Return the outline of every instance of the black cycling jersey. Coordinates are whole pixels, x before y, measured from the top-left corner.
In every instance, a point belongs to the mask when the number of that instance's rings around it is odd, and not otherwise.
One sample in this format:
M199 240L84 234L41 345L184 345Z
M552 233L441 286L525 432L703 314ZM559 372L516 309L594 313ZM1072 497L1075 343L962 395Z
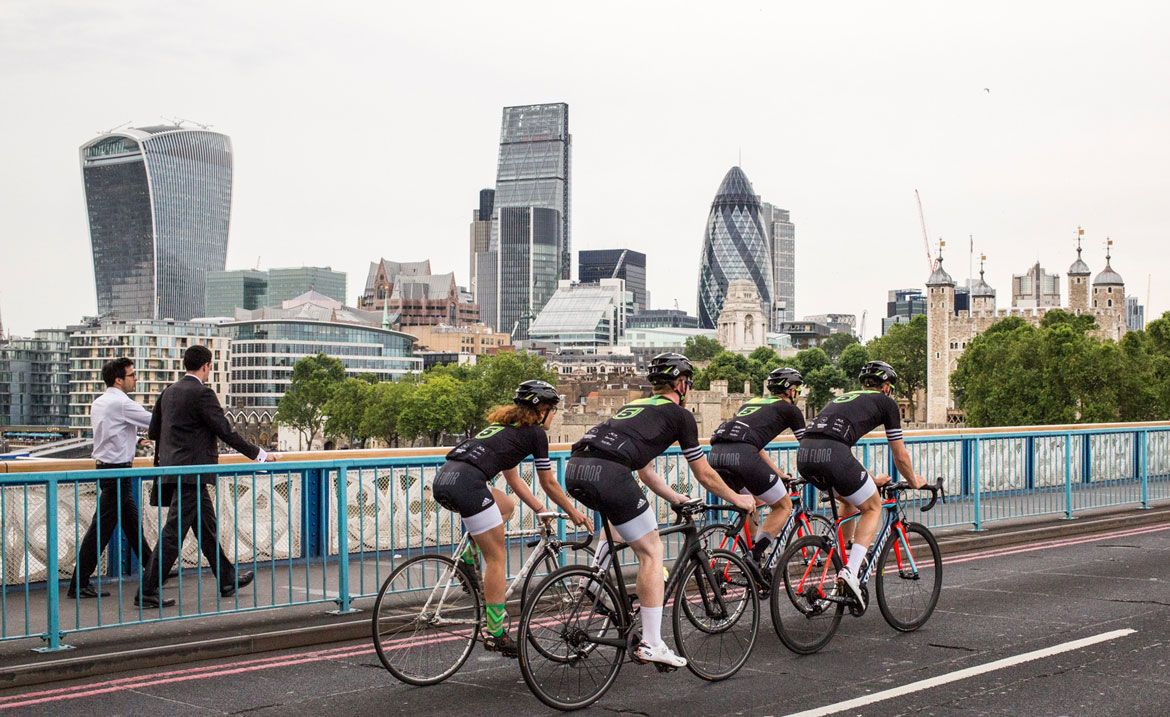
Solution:
M591 429L573 446L572 455L605 458L622 464L633 470L639 470L677 441L687 461L692 462L704 456L699 444L697 426L693 414L664 396L656 395L629 403L607 420Z
M491 424L470 439L461 442L446 455L447 460L468 463L476 467L491 480L499 472L516 466L529 455L534 457L536 470L550 470L552 466L548 454L548 438L544 428L538 425L520 426Z
M873 390L861 390L846 393L834 398L808 425L805 432L805 438L827 438L853 446L865 435L881 424L885 428L887 440L892 442L903 438L898 407L894 400L881 392Z
M722 423L712 434L711 443L748 443L760 451L786 429L790 429L798 440L804 435L805 423L802 411L794 405L782 399L773 397L752 398L743 404L732 418Z

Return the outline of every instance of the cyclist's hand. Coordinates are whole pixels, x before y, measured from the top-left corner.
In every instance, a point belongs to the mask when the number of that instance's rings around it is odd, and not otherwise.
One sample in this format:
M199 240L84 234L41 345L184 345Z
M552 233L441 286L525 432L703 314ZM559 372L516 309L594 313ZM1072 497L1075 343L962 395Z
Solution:
M569 509L568 516L569 514L570 519L576 526L585 527L590 527L591 523L587 516L575 509Z
M891 476L887 474L875 476L872 478L877 486L885 486L891 482Z
M755 497L751 495L737 494L731 502L739 508L749 512L754 511L756 504Z

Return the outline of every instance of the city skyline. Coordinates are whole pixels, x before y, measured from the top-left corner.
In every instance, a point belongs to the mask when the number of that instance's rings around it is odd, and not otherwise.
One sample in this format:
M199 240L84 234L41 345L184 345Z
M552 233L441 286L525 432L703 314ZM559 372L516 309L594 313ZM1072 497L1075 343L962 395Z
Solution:
M59 3L11 3L0 9L0 59L9 70L12 103L24 109L0 119L9 136L37 136L37 142L13 147L0 182L0 313L12 335L68 324L97 311L75 147L100 129L125 121L159 124L158 115L193 117L232 137L236 168L227 269L273 264L331 265L348 273L355 288L371 255L429 260L467 285L467 199L489 183L497 162L501 107L564 100L573 112L572 250L626 246L648 255L648 287L655 308L678 306L693 313L700 225L709 208L711 177L738 160L765 198L790 211L800 224L797 313L869 311L873 335L890 286L922 286L928 273L912 190L921 190L930 240L947 237L949 265L958 282L967 279L968 234L974 234L975 255L988 254L988 282L1006 293L1012 274L1040 259L1049 265L1072 249L1076 225L1086 227L1085 257L1100 265L1107 235L1115 239L1114 264L1143 305L1148 277L1166 264L1159 244L1170 142L1161 130L1170 118L1170 51L1158 41L1170 25L1167 8L1062 7L1059 33L1043 10L994 3L973 14L860 7L843 20L827 8L728 8L715 15L682 8L671 41L647 44L636 40L662 7L628 8L620 27L611 22L617 6L518 14L530 43L512 47L492 39L504 21L498 12L472 7L450 19L422 8L363 13L345 9L322 23L264 7L233 8L230 27L147 4L101 8ZM341 123L360 153L290 152ZM135 93L76 93L127 71L143 79ZM753 96L752 104L735 114L709 104L709 88ZM1147 317L1159 316L1170 304L1155 286ZM582 30L565 37L553 29L571 17ZM768 41L779 24L790 29L783 47ZM542 54L556 58L556 72L529 61ZM427 67L379 79L384 67ZM758 94L763 79L785 92ZM493 83L466 83L472 75L497 78ZM602 54L594 41L603 29L608 39Z

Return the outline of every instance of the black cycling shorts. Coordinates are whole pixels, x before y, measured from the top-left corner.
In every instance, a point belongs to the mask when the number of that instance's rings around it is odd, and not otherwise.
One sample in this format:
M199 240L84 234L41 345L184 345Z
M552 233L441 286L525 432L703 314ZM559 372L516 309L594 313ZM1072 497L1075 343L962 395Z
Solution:
M650 505L637 480L627 466L606 459L577 456L570 458L566 465L565 478L566 492L589 508L600 512L602 516L616 526L630 522L649 509Z
M787 494L778 476L759 454L759 450L752 444L736 442L712 444L708 457L708 462L732 489L738 492L745 491L769 504L773 504Z
M835 440L809 437L806 436L800 443L797 455L797 469L800 474L821 490L826 490L831 486L838 497L849 500L856 505L868 498L877 489L868 472L854 456L850 446Z
M433 482L433 498L445 509L458 513L464 520L469 533L476 534L492 528L501 523L502 519L489 486L489 478L481 471L473 465L457 461L447 461L439 470Z

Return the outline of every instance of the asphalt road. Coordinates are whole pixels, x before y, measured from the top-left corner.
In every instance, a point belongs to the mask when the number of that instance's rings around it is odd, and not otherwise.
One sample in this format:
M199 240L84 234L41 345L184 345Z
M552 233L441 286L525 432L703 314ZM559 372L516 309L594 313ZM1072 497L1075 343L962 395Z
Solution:
M942 598L933 619L917 633L898 634L886 625L875 607L859 620L847 616L832 643L816 656L795 657L778 642L765 611L752 662L734 678L718 684L703 683L684 670L662 676L652 669L627 663L610 692L584 714L709 714L778 715L828 707L819 714L886 715L1170 715L1170 526L1155 525L1106 535L1086 536L952 557L946 563ZM515 663L477 649L460 673L442 685L420 689L399 684L382 668L367 641L98 677L81 682L53 684L0 694L0 713L33 715L251 714L260 715L520 715L549 713L526 689ZM873 702L848 706L840 703L867 697Z

